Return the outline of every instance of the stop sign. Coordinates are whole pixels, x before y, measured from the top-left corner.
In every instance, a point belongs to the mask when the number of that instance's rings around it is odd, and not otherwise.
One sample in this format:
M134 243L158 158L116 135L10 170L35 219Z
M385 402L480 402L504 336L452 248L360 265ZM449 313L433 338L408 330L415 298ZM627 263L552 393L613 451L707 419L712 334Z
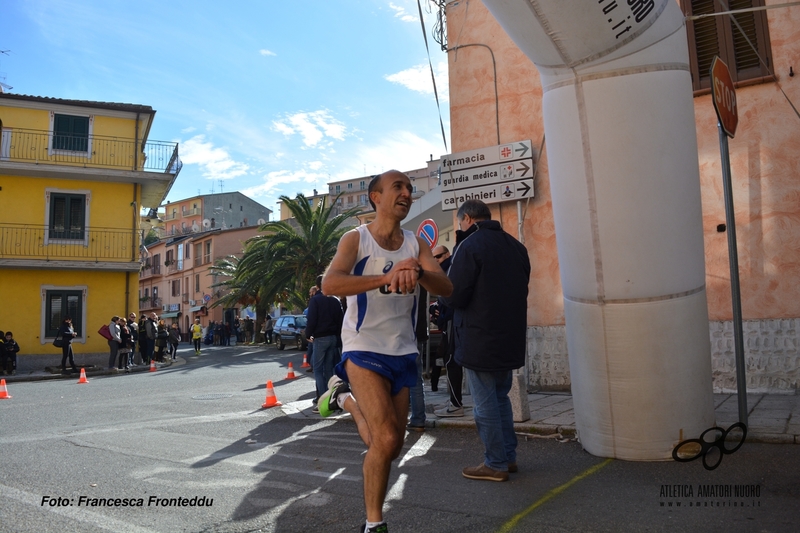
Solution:
M712 94L712 100L720 123L724 131L728 137L733 138L738 124L738 111L734 87L728 67L718 56L715 56L710 69Z

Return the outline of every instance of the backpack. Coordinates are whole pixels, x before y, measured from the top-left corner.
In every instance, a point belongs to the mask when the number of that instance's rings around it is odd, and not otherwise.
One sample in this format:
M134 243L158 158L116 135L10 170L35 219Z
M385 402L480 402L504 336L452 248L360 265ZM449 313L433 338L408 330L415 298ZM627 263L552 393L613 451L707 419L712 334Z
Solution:
M108 340L112 340L113 336L111 335L109 325L105 324L98 330L99 334Z

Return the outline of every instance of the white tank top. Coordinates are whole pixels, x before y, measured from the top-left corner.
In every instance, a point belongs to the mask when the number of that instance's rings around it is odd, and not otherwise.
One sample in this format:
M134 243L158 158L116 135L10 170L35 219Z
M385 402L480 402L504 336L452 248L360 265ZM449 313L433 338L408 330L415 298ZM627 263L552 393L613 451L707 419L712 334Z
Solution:
M365 351L394 356L408 355L417 352L415 329L419 296L419 285L411 295L387 294L386 286L363 293L347 297L347 310L345 314L342 331L343 352L352 351ZM404 242L397 251L389 251L381 248L372 236L365 224L357 228L359 235L359 245L356 263L351 274L356 275L380 275L390 270L394 264L409 257L419 258L419 243L412 232L403 229Z

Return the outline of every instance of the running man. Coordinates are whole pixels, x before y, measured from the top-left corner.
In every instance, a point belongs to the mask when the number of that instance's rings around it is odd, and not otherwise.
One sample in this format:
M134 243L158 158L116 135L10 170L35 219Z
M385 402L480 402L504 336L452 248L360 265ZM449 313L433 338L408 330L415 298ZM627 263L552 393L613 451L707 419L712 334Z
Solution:
M398 171L392 170L373 177L368 188L369 201L376 213L374 221L348 232L341 239L335 256L323 280L322 289L325 294L347 296L347 309L341 334L343 346L342 359L318 403L322 417L344 409L353 416L360 436L368 448L363 465L364 493L367 520L363 532L388 532L382 513L392 460L398 457L403 443L409 408L409 388L417 380L415 325L419 295L418 283L434 295L450 296L452 285L424 241L400 226L412 203L412 187L409 177Z

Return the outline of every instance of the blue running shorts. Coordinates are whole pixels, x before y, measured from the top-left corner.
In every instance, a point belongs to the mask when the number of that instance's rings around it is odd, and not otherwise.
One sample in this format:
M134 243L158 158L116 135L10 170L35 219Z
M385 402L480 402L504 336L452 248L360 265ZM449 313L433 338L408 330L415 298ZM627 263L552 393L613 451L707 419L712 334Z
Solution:
M391 384L391 395L395 396L405 387L411 387L416 384L417 376L417 369L416 360L419 354L415 353L399 356L392 356L366 351L350 351L342 353L342 360L335 368L335 374L345 381L349 383L345 368L345 361L349 359L358 366L375 372L389 380Z

